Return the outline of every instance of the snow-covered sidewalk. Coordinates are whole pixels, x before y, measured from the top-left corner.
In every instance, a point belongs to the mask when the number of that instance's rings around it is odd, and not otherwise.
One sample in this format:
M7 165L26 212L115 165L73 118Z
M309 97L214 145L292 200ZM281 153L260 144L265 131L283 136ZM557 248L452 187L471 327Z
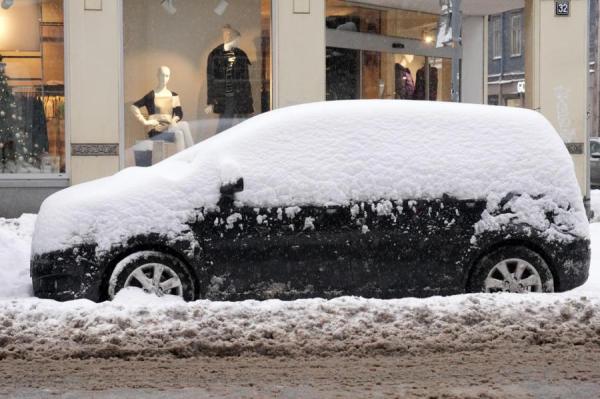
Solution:
M420 299L381 300L346 297L330 300L315 299L291 301L248 301L235 303L200 301L185 303L176 298L159 299L131 289L120 293L114 301L97 304L84 300L62 303L32 298L28 272L29 242L35 216L26 215L16 220L0 219L0 298L0 342L0 358L69 357L121 357L158 355L189 356L201 354L230 354L253 353L277 355L302 355L386 353L421 353L425 351L459 351L511 345L546 345L559 346L600 344L600 224L592 224L593 259L590 279L584 286L566 293L527 295L466 295Z

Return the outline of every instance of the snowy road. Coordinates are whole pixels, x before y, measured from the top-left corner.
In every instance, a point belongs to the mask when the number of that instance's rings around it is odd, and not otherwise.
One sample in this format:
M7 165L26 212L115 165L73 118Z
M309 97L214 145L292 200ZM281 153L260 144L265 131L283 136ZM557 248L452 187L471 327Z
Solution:
M16 360L0 361L0 397L37 399L43 397L83 399L134 398L140 399L253 398L381 398L385 397L414 398L536 398L553 399L564 398L597 399L600 391L600 348L574 347L560 350L539 345L528 348L505 348L457 354L431 353L424 355L303 358L238 357L234 358L204 357L185 359L147 359L143 361L103 360L72 360L33 362Z

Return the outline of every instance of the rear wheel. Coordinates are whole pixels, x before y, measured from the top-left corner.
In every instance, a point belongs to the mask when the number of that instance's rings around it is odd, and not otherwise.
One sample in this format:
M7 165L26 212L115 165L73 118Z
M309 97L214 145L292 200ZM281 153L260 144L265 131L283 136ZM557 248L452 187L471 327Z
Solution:
M506 246L498 249L483 257L476 266L469 283L469 292L485 292L489 293L500 292L522 293L537 292L554 292L554 282L552 274L547 264L539 254L525 247L517 246Z
M194 300L194 285L193 280L185 265L174 256L155 251L140 251L127 256L117 264L110 277L108 284L108 298L112 300L121 289L131 287L136 287L158 296L171 295L179 296L188 301Z

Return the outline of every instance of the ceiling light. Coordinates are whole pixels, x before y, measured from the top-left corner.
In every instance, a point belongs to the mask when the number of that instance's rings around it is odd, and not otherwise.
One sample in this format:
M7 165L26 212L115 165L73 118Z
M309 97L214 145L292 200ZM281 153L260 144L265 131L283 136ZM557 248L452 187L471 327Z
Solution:
M220 0L220 1L217 6L214 10L215 14L222 16L225 12L229 4L228 1L224 0Z
M15 0L2 0L1 6L3 9L7 9L11 7L13 5L14 1Z
M176 13L176 9L174 5L174 0L162 0L161 3L161 5L166 12L170 15L174 15Z

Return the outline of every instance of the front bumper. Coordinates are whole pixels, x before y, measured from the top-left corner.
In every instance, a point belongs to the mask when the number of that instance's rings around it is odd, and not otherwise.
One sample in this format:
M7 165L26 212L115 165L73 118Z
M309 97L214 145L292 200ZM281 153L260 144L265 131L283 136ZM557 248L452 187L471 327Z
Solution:
M100 289L102 278L102 271L95 259L93 248L85 247L75 247L65 250L52 252L41 255L36 255L32 258L30 266L34 295L40 298L52 299L62 301L77 299L89 299L93 301L101 300Z

